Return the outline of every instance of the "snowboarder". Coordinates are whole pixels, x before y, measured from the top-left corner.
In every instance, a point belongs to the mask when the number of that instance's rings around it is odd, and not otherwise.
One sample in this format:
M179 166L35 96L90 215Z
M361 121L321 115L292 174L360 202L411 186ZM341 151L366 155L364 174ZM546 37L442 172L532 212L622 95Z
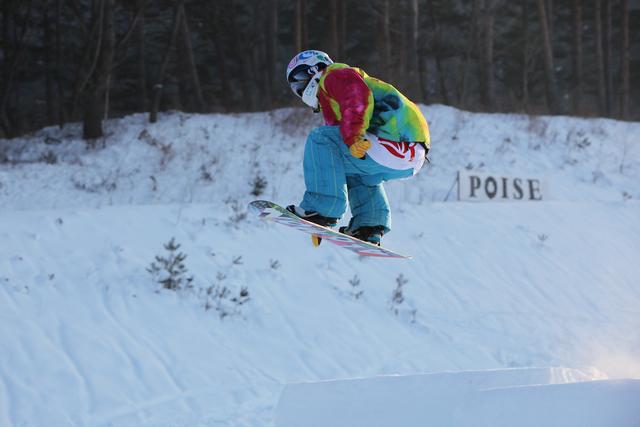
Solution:
M295 55L286 68L286 78L293 92L316 112L322 112L326 124L311 131L306 141L303 166L306 191L300 206L290 205L287 210L309 221L328 227L335 226L346 210L348 200L352 216L348 226L342 227L339 231L380 246L381 237L390 231L391 224L390 207L383 185L383 181L413 177L421 168L431 147L427 122L417 106L391 85L368 75L360 69L341 63L335 63L323 51L307 50ZM320 245L320 238L312 236L314 246Z

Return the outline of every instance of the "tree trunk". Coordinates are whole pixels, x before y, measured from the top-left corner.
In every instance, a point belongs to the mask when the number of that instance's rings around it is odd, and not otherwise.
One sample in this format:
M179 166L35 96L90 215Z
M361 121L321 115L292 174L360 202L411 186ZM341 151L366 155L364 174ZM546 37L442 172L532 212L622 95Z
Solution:
M622 27L621 78L621 119L629 119L630 80L630 49L629 14L629 4L630 0L622 0Z
M554 23L555 19L554 8L554 4L553 0L546 0L546 12L549 32L549 36L551 43L552 47L554 44Z
M308 9L308 5L307 0L301 0L301 5L302 33L302 49L309 49L309 32L307 16Z
M236 76L240 83L239 85L242 93L242 99L245 103L241 106L246 110L255 111L257 106L256 91L252 90L255 82L255 73L251 70L258 69L253 66L254 60L254 47L249 39L250 33L238 23L238 19L241 15L237 7L237 3L233 2L233 12L232 16L233 28L233 41L231 45L232 51L240 55L236 58L240 66L239 75Z
M137 0L137 5L138 9L142 9L139 20L136 27L136 35L135 35L137 46L137 66L138 108L142 111L147 111L148 105L147 83L146 76L146 72L145 57L146 53L145 42L145 6L146 0Z
M543 51L545 74L545 84L548 107L551 113L556 114L561 111L561 107L556 85L553 51L549 32L547 15L545 5L545 0L537 0L539 18L543 39Z
M280 76L279 72L280 68L277 59L277 53L278 45L277 41L278 29L278 0L269 0L269 9L267 15L267 25L266 49L267 65L266 72L267 88L266 86L267 100L267 107L272 109L275 96L275 92L274 87L276 76Z
M12 126L7 110L9 103L9 99L14 91L14 78L18 72L21 66L27 50L26 42L30 33L29 27L31 19L32 1L27 2L27 8L22 25L19 30L15 22L17 13L12 10L13 5L9 2L3 3L3 28L4 54L2 72L4 78L0 82L0 123L5 130L6 134L11 137L21 129L24 114L20 108L17 112L18 119L14 120L15 126ZM10 15L14 19L13 28L9 28Z
M42 24L43 28L44 56L45 80L46 119L47 125L53 124L56 116L55 108L54 83L53 75L54 73L52 65L51 53L55 51L52 46L53 37L52 36L49 9L45 4L43 12L43 20Z
M529 67L530 59L529 32L529 13L528 0L522 0L522 28L523 50L522 86L522 105L527 112L529 108Z
M419 87L419 76L418 61L419 55L418 51L419 29L419 13L418 0L409 0L409 8L410 12L408 16L407 28L409 33L409 38L408 49L406 53L408 70L407 68L407 77L408 81L407 88L411 97L418 97L420 93Z
M429 16L431 20L431 24L430 26L433 30L435 35L434 40L435 77L438 90L442 95L441 102L449 105L450 101L446 81L446 74L442 62L442 33L440 25L440 18L438 8L437 10L433 2L429 2ZM418 56L416 51L413 55ZM417 20L415 24L417 28Z
M482 72L483 78L482 89L482 102L485 109L492 111L495 107L495 85L493 61L494 33L493 34L494 16L494 4L495 0L484 0L483 17L483 37Z
M216 63L218 67L219 77L221 84L222 93L217 96L221 99L226 100L230 103L234 101L234 93L232 89L229 72L227 70L227 52L225 49L225 33L222 26L224 6L220 5L219 3L215 2L212 6L213 15L211 19L213 31L213 37L212 37L215 48Z
M155 123L157 120L157 115L159 108L162 93L163 83L167 66L168 66L175 43L180 25L181 16L176 6L174 12L172 32L166 49L165 54L156 78L156 82L153 87L153 101L151 107L149 119L150 123Z
M573 33L572 64L572 98L573 112L580 114L582 107L582 95L583 87L582 83L583 75L583 70L582 66L583 62L582 33L582 4L581 0L573 0Z
M339 61L345 56L345 48L347 40L347 1L340 1L339 32L340 30L339 37L338 51L334 53L337 57Z
M58 101L57 110L57 121L60 128L63 127L66 120L64 91L62 78L63 74L62 62L63 64L62 55L61 24L61 18L62 0L56 0L56 35L55 39L56 47L56 69L55 73L57 93L57 103Z
M381 27L382 25L382 51L385 79L394 80L391 45L392 45L391 36L390 9L390 0L382 0Z
M296 0L294 14L294 45L296 48L296 52L308 49L308 33L306 16L307 6L306 0Z
M9 37L10 31L9 27L10 1L4 1L1 6L2 16L2 36L3 44L2 48L3 52L3 60L0 64L2 68L0 71L2 74L2 81L0 81L0 95L2 95L2 99L0 99L0 128L2 131L0 134L4 137L11 137L11 125L6 112L7 94L7 87L9 72L9 62L10 38Z
M102 122L104 118L108 116L108 94L111 77L115 42L113 19L114 12L113 8L114 4L114 0L98 0L98 6L100 9L98 19L102 19L102 27L103 25L102 37L98 38L96 46L98 50L98 64L89 78L90 82L87 90L88 94L85 106L85 113L83 123L83 139L95 139L103 136Z
M605 35L605 62L606 96L606 102L605 104L607 116L612 116L613 110L613 53L612 6L612 0L605 0Z
M474 63L472 59L477 56L473 53L479 51L478 44L478 37L480 25L480 0L473 0L472 11L469 24L470 30L470 37L467 44L467 49L465 54L464 67L462 74L462 78L459 101L462 108L469 108L468 96L469 94L469 76L473 67Z
M606 105L606 88L604 66L604 58L602 45L603 37L601 14L601 0L595 0L594 15L596 34L595 33L596 55L597 79L598 109L599 114L604 114Z
M184 3L184 0L179 0L177 5L180 16L180 26L179 35L181 47L179 51L180 57L180 62L183 64L184 70L191 86L191 96L187 98L192 98L195 102L195 111L200 112L205 112L205 104L203 96L192 47L191 36L189 29L188 20Z
M329 26L328 30L329 42L329 55L333 57L338 52L339 34L339 30L338 21L339 17L338 0L328 0Z

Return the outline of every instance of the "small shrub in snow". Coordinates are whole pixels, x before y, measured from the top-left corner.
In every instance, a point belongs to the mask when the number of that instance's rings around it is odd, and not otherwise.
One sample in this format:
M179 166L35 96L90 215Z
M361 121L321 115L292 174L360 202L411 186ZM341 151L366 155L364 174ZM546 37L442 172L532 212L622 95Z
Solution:
M151 146L156 148L160 151L162 155L160 163L161 167L166 166L168 162L172 159L174 155L174 151L171 143L165 144L160 141L156 138L151 135L145 128L139 135L138 139L145 142Z
M48 145L58 145L62 143L62 139L53 137L54 136L46 135L44 141L45 144Z
M263 194L268 184L265 178L258 173L257 173L252 182L252 189L251 194L254 196L258 197Z
M390 308L393 314L410 323L416 323L417 309L406 303L406 300L404 294L404 286L410 281L403 276L401 273L396 279L396 286L392 293L392 296L390 302Z
M224 202L231 208L232 212L231 216L229 218L231 224L237 227L238 223L246 219L247 215L246 209L240 205L237 199L228 199Z
M529 123L527 127L527 131L541 139L545 138L549 124L545 119L535 116L529 116Z
M358 299L362 296L364 292L360 287L361 282L357 274L354 277L348 281L351 289L349 293L353 298Z
M347 281L347 284L344 284L340 281L339 284L334 284L333 287L341 296L348 298L357 300L364 296L364 291L361 287L361 280L356 273L352 278Z
M86 169L72 175L71 180L74 187L78 190L84 191L88 193L109 193L115 191L117 187L117 182L121 177L120 168L106 172L100 170Z
M394 315L412 324L416 322L417 313L417 309L409 305L406 301L404 294L404 286L410 281L401 274L396 279L396 286L392 293L390 304L390 309Z
M210 286L206 290L205 310L215 310L221 319L232 316L241 314L241 307L249 301L250 299L248 288L243 286L235 295L233 293L227 286L218 284Z
M274 270L275 270L279 269L281 265L279 261L271 259L270 262L270 268Z
M202 164L200 168L200 178L202 181L209 182L213 182L213 177L209 171L209 169L206 165Z
M632 197L633 196L626 191L623 191L622 194L623 200L626 201L631 199Z
M157 180L155 176L153 175L152 174L149 178L151 179L152 183L152 191L155 192L158 190Z
M405 300L404 296L403 291L404 286L408 283L408 279L406 279L402 273L396 279L396 286L392 293L390 304L391 311L397 316L401 307Z
M543 233L542 234L538 234L538 239L541 244L544 244L547 240L549 236Z
M580 140L576 142L576 146L580 149L584 149L590 146L591 144L591 142L588 137L585 137Z
M58 159L56 155L56 154L51 151L47 151L46 153L42 154L39 160L41 162L43 162L50 165L56 164L58 163Z
M157 255L147 270L151 273L155 281L161 284L164 289L175 290L175 291L192 288L193 277L187 275L188 271L184 263L187 255L178 251L181 245L176 243L173 237L169 242L163 245L166 251L168 252L166 256Z

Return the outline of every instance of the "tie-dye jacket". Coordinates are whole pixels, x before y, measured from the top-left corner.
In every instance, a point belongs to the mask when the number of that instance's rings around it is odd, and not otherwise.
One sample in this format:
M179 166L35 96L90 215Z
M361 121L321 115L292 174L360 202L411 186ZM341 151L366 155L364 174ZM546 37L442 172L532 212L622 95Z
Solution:
M321 77L318 95L319 102L326 124L340 126L341 135L348 146L352 145L357 137L364 135L365 131L391 141L420 142L425 144L426 148L430 148L430 138L427 122L418 107L391 85L368 75L360 69L339 63L335 63L326 68Z

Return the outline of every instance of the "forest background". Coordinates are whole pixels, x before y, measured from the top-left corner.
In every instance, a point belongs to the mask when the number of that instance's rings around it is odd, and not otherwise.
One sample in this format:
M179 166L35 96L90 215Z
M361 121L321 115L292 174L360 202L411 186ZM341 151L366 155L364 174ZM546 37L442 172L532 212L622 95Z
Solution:
M82 121L84 139L103 137L103 119L139 112L149 113L149 121L155 121L159 111L216 112L262 111L299 104L286 85L285 66L294 54L308 48L324 50L336 61L363 68L370 75L392 83L413 100L427 104L441 103L472 111L598 116L629 120L640 120L640 0L377 0L367 1L343 0L2 0L0 26L0 137L15 137L46 126Z

